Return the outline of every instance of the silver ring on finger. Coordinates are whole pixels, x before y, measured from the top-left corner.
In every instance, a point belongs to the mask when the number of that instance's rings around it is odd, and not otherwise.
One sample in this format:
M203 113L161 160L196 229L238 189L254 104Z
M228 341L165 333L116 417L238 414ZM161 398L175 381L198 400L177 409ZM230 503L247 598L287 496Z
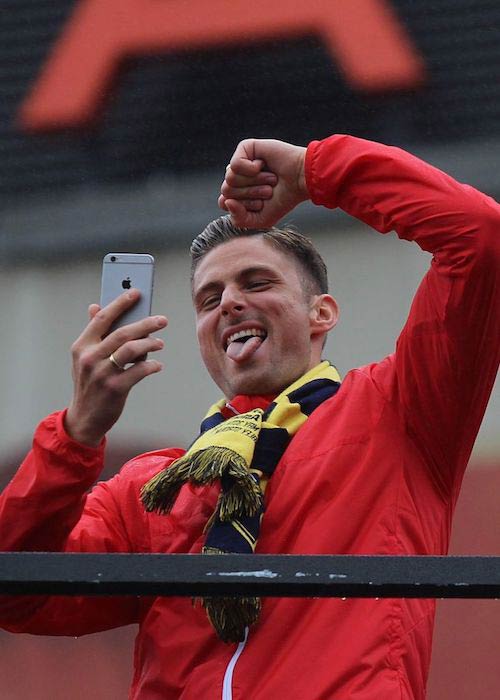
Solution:
M113 353L111 353L108 359L115 368L121 371L125 371L125 367L118 362L115 357Z

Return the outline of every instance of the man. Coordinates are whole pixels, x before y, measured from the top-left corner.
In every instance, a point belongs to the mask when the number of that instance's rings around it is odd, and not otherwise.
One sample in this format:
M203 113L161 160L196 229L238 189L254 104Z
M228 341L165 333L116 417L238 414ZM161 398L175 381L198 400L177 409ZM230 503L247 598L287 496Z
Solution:
M152 334L166 325L165 317L151 317L103 337L114 319L137 300L133 291L104 308L90 306L90 323L73 347L75 394L68 411L48 417L37 430L32 452L3 495L0 512L2 549L150 552L245 551L245 546L262 553L321 554L442 554L447 551L453 508L498 366L500 321L498 288L500 207L491 199L400 150L341 135L302 148L271 140L245 140L238 146L227 169L218 204L231 215L211 224L193 243L193 294L201 356L226 399L209 410L201 435L188 450L168 449L140 456L85 498L102 465L103 437L118 418L132 385L162 368L155 359L122 367L163 346ZM251 599L193 606L188 599L69 599L5 597L0 608L1 625L13 631L76 635L138 622L132 698L233 699L359 700L424 698L435 602L426 600ZM320 206L339 207L383 233L392 230L433 254L433 262L417 293L394 354L378 363L350 371L340 385L334 368L320 359L324 340L337 318L337 305L327 291L322 262L303 238L269 228L307 197Z

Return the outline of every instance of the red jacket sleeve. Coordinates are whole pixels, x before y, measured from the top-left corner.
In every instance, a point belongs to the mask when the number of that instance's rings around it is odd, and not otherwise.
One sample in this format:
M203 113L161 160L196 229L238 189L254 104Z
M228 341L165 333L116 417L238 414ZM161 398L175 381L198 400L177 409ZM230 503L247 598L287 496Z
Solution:
M32 450L10 483L0 496L0 550L5 551L56 551L129 552L131 547L115 494L119 485L119 478L97 485L90 495L86 495L102 469L104 445L94 448L84 446L72 440L64 433L62 412L45 418L35 433ZM130 597L96 597L0 596L0 625L10 631L44 634L66 634L77 635L103 630L137 621L137 599Z
M384 234L394 229L400 238L415 242L433 255L432 263L415 296L407 322L398 340L394 355L368 369L379 389L404 417L410 439L415 440L442 491L455 497L487 404L500 360L500 207L494 200L399 149L344 135L309 144L306 157L306 179L312 202L332 208L338 207Z

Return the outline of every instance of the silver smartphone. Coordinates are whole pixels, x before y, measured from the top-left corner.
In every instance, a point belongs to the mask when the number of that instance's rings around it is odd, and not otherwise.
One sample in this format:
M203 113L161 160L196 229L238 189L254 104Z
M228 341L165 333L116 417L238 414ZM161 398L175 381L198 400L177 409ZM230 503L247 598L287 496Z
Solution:
M148 254L126 253L108 253L103 259L100 306L104 307L128 289L135 288L140 290L141 296L137 303L118 318L112 325L109 333L119 327L142 319L151 315L152 298L154 279L154 257Z

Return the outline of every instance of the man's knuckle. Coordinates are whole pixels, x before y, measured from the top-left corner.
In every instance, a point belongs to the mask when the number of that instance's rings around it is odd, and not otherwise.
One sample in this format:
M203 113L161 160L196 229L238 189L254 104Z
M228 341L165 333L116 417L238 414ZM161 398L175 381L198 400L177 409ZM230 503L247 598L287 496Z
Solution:
M124 345L129 339L129 333L124 327L116 330L115 329L114 335L114 339L120 347Z
M78 353L78 361L81 369L85 372L90 372L94 367L96 363L95 353L91 351L87 350L83 350Z
M100 322L104 322L108 320L108 314L106 310L104 309L100 309L96 314L94 318L94 320L96 320Z
M123 391L115 376L107 376L101 378L101 387L103 391L105 391L109 399L112 400L122 395Z

